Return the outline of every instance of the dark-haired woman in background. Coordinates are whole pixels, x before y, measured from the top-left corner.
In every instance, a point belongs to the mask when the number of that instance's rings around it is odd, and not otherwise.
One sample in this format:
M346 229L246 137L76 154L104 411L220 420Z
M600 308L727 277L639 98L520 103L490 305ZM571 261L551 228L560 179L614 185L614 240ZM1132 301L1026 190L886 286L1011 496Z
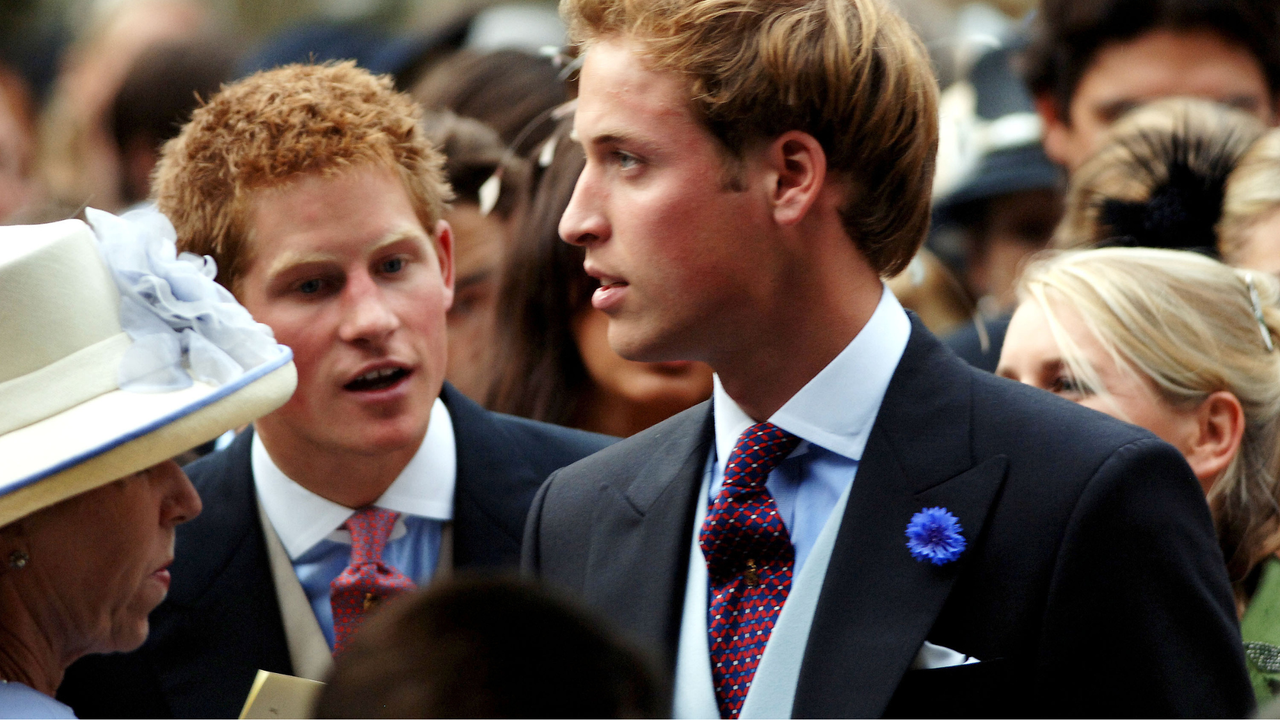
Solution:
M498 343L500 363L487 400L490 409L625 438L710 397L713 371L706 364L691 362L644 363L625 360L609 347L607 338L608 316L591 306L591 297L598 283L583 270L584 250L561 241L557 228L585 162L580 146L569 138L570 116L537 154L533 195L522 221L518 225L505 269L498 304Z

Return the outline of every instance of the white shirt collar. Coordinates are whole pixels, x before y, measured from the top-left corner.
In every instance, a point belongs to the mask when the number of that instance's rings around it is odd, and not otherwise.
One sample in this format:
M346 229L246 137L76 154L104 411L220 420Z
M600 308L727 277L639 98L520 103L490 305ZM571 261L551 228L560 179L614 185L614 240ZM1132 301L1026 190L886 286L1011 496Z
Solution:
M895 296L886 287L872 317L846 348L769 418L769 422L813 444L854 460L860 460L889 383L905 350L912 324ZM717 375L713 380L713 409L717 457L726 460L743 431L755 423L726 392ZM793 455L803 453L808 447L802 443Z
M254 435L251 452L251 466L258 495L268 518L291 558L295 560L339 528L355 511L319 496L288 477L275 465L259 436ZM457 464L455 438L450 415L443 402L437 397L432 408L427 432L419 449L398 477L373 504L405 514L447 521L452 519Z

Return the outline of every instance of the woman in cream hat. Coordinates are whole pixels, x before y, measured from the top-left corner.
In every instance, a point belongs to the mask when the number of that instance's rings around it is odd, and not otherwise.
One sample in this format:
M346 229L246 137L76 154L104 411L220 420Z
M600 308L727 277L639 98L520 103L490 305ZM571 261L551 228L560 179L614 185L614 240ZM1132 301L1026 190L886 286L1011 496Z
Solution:
M175 254L172 226L154 210L117 217L90 209L87 224L74 220L38 226L0 228L0 717L74 717L69 708L52 699L66 667L84 654L133 650L145 640L148 614L167 594L175 526L200 513L200 499L172 456L280 407L292 393L297 379L290 353L212 280L215 270L207 259Z

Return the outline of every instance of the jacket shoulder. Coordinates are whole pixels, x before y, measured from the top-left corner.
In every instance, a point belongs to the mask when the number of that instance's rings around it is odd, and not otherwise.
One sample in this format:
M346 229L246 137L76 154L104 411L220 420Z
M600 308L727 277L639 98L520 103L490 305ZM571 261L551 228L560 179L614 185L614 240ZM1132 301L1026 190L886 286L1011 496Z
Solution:
M1073 459L1070 466L1087 459L1097 466L1118 449L1138 441L1156 439L1151 432L1103 413L1064 399L1046 391L970 368L972 379L972 409L975 452L979 455L1004 453L1046 455L1063 454L1062 460Z
M486 411L490 420L498 427L502 429L513 445L518 448L533 462L547 466L546 474L596 453L618 442L618 438L491 411Z
M657 461L676 463L699 450L702 444L710 441L711 401L705 401L628 438L624 439L557 471L548 479L543 506L591 508L596 501L596 494L601 483L608 483L620 488L628 486L635 495L646 496L661 492L662 487L635 487L651 479L652 483L663 484L671 478L665 473L659 473L650 478L639 478L642 469Z

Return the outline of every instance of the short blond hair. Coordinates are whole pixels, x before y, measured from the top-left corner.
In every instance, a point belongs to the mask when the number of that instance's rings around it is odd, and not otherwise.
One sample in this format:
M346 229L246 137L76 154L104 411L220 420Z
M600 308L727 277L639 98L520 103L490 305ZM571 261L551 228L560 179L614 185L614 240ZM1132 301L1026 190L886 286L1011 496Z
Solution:
M1236 263L1248 239L1248 230L1280 209L1280 129L1273 129L1258 139L1248 151L1228 179L1224 198L1222 219L1218 227L1220 252L1228 263Z
M252 263L249 225L252 199L256 191L285 185L304 175L328 176L354 166L369 164L394 170L402 182L420 223L431 234L452 194L443 174L443 156L428 140L423 130L421 109L408 95L395 91L390 76L377 77L349 62L314 65L293 64L258 73L225 87L195 112L179 135L164 145L153 183L157 206L175 224L180 249L214 257L218 265L218 281L233 292L236 281Z
M749 143L794 130L808 132L822 144L832 174L850 181L853 189L840 210L843 225L873 268L882 275L892 276L904 269L923 241L928 228L930 195L937 144L937 87L928 56L918 38L903 19L880 0L560 0L573 42L586 47L598 39L618 35L637 42L652 69L674 72L687 79L694 113L736 159Z
M1044 312L1068 370L1088 391L1105 395L1107 390L1056 317L1055 304L1074 309L1118 364L1151 384L1163 401L1176 408L1195 407L1215 391L1228 391L1240 401L1246 421L1241 447L1207 497L1237 599L1243 598L1245 580L1255 566L1280 550L1280 347L1270 351L1261 333L1267 332L1273 347L1280 345L1280 281L1264 273L1238 270L1197 253L1151 248L1107 248L1064 252L1039 258L1025 269L1018 291L1020 302L1035 301ZM1263 323L1256 318L1250 288L1257 293Z

